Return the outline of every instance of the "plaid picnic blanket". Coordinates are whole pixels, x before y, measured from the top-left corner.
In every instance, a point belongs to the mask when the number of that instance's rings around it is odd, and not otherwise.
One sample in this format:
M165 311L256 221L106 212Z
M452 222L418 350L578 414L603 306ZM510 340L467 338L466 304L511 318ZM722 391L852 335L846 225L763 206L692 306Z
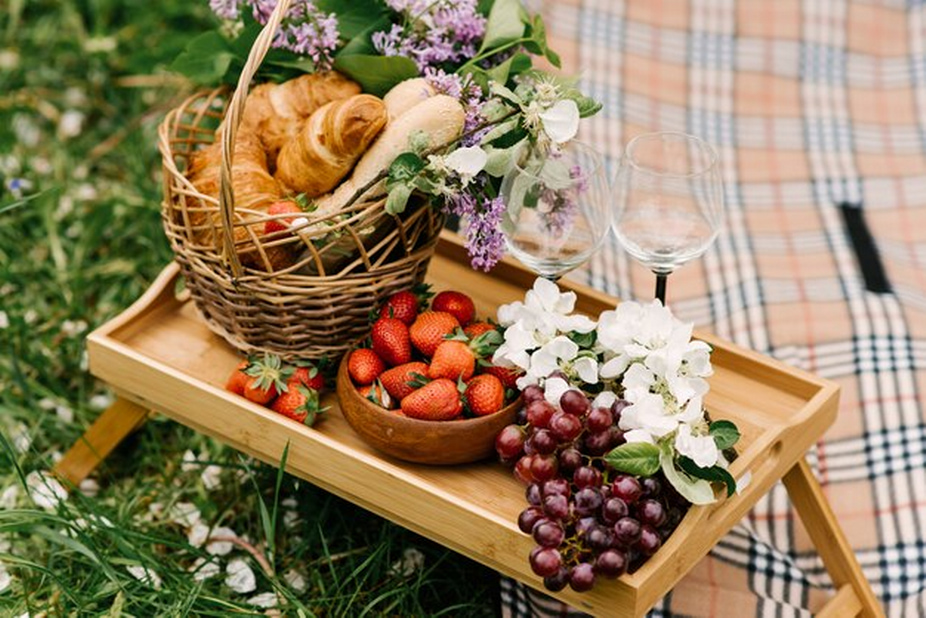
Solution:
M591 121L585 139L615 159L625 142L642 131L683 130L715 144L723 165L728 214L725 231L705 257L680 269L669 281L669 304L679 316L721 336L837 382L842 388L839 419L808 458L871 583L889 616L926 616L926 428L922 404L926 387L926 11L922 0L553 0L542 8L568 70L580 72L584 89L604 103L603 111ZM780 483L653 611L652 616L806 616L821 608L834 590ZM613 238L578 278L617 297L651 299L654 276L631 261ZM506 581L501 591L506 616L558 615L567 610Z

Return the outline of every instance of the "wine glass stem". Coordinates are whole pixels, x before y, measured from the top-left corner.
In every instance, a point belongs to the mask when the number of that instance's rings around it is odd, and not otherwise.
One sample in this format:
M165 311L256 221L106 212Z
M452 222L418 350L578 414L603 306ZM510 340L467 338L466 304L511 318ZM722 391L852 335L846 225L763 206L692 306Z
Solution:
M666 304L666 292L667 280L669 273L664 273L656 272L656 283L655 296L662 304L664 307Z

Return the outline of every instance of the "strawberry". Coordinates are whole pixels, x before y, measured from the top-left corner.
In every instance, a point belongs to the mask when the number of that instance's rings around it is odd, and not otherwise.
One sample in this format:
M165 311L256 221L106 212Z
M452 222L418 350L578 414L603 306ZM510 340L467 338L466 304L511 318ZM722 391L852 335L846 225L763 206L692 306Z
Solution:
M422 376L428 376L428 365L422 362L411 362L394 367L384 372L380 377L382 383L388 393L397 400L401 400L417 388L416 383Z
M243 394L248 400L265 406L276 397L279 393L286 392L288 388L286 382L292 372L292 368L284 367L281 360L278 356L265 353L262 359L250 358L248 367L243 371L252 378L245 386Z
M457 319L449 313L429 311L420 314L412 325L409 330L411 341L415 348L427 357L431 357L447 335L452 334L460 325Z
M401 402L401 410L406 416L424 420L449 420L460 414L462 410L462 401L456 385L451 379L438 379L431 382L407 395Z
M270 409L307 426L313 426L319 414L323 413L326 409L319 406L318 391L303 385L293 384L293 386L275 400Z
M371 332L372 348L390 367L410 362L412 352L408 326L400 320L395 318L381 318L373 324Z
M244 371L245 371L250 363L246 360L242 360L237 366L228 379L225 386L226 390L238 395L243 395L245 387L250 378Z
M430 286L423 284L418 284L409 290L405 290L392 294L385 302L379 311L379 317L390 317L398 319L410 326L415 320L420 309L426 305L431 295Z
M517 389L517 379L522 376L524 372L517 368L502 367L494 365L489 365L481 368L481 373L492 375L499 379L506 389Z
M504 406L504 387L501 381L493 375L484 374L475 377L468 383L464 396L467 407L475 416L485 416L499 411Z
M284 200L273 203L267 210L267 215L298 214L302 214L302 210L296 202L291 200ZM283 231L289 229L289 226L293 224L294 217L282 217L269 220L265 222L264 233L268 235L277 232Z
M473 352L467 344L461 341L453 340L447 340L440 344L434 353L427 375L432 379L447 378L455 381L459 379L466 381L474 374L476 358Z
M365 348L359 348L351 353L348 363L348 371L354 382L360 385L368 385L373 383L385 369L385 365L378 355L372 350Z
M301 384L316 391L320 392L324 389L325 383L324 377L317 367L311 364L307 364L304 366L298 366L288 380L287 385L297 384Z
M455 317L462 326L468 325L475 318L475 307L472 299L468 296L460 292L450 291L446 291L438 293L432 302L431 310L436 311L449 313Z
M464 330L465 335L471 339L473 339L487 332L496 330L492 324L485 322L474 322L465 327Z
M384 387L382 382L378 380L372 384L357 388L360 395L377 405L386 409L391 409L393 401L389 393Z

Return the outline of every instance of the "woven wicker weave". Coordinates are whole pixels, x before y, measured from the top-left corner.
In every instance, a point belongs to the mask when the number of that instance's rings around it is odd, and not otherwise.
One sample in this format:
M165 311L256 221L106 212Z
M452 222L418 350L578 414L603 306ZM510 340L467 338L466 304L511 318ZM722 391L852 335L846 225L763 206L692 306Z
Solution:
M368 329L368 316L387 295L423 280L443 223L443 216L423 202L411 204L401 218L385 214L383 197L359 200L337 215L313 218L310 213L300 235L284 232L262 237L264 224L273 217L256 211L235 210L231 186L232 150L251 78L269 48L273 34L290 2L281 0L255 44L229 102L227 88L198 93L168 114L159 128L159 148L162 153L164 176L163 226L197 307L211 329L244 353L268 351L290 360L297 358L337 357ZM199 193L184 175L193 153L213 142L216 129L223 118L220 196L217 200ZM295 262L275 271L268 256L275 251L288 251ZM244 267L240 256L245 252L252 258Z

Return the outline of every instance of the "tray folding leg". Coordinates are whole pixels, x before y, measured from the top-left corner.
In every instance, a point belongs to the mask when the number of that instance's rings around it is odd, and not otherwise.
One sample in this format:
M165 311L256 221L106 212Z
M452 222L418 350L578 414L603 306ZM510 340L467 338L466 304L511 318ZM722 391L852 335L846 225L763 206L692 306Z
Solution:
M836 594L821 610L816 616L828 618L841 618L849 616L861 616L865 618L884 617L883 612L823 492L805 459L801 458L782 478L793 504L824 564L836 588Z
M125 399L119 398L104 411L75 443L55 466L53 471L58 477L68 481L74 485L79 485L92 471L105 458L131 433L145 423L149 413L147 409Z

